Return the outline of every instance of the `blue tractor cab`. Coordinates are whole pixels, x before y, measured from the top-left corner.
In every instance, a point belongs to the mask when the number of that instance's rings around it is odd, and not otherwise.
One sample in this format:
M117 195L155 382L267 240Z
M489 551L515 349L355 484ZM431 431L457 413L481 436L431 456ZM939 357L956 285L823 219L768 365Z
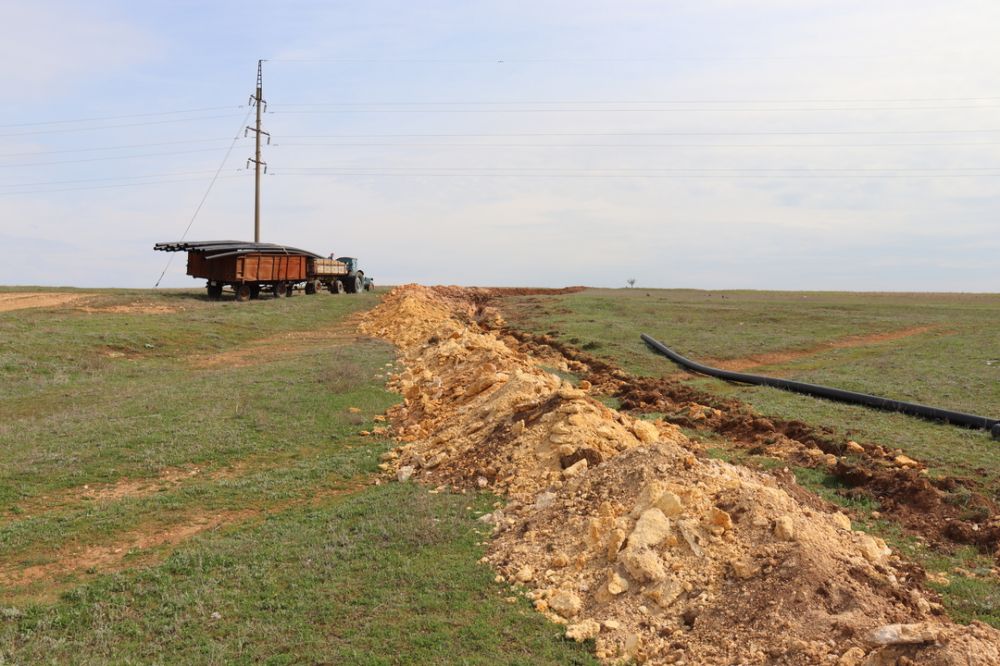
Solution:
M364 272L358 268L358 259L354 257L338 257L337 260L345 264L348 271L348 275L345 281L348 293L352 293L363 290L370 291L374 291L374 283L372 278L365 277Z

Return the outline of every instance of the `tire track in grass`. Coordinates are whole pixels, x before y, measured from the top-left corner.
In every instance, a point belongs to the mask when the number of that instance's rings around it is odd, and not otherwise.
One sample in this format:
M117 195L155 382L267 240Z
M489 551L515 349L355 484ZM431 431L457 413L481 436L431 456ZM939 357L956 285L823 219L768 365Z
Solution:
M813 356L837 349L846 349L873 345L885 342L898 340L919 335L937 330L938 326L925 325L905 328L892 331L867 335L845 337L821 343L808 348L756 354L745 357L729 359L709 359L706 363L731 371L740 371L757 367L781 364Z
M358 493L373 483L370 477L345 481L334 479L342 485L308 490L298 497L264 507L211 511L196 507L180 519L167 523L150 523L140 528L115 535L111 540L101 543L67 545L50 556L47 561L28 565L16 561L0 562L0 598L20 600L46 601L54 599L59 592L75 584L78 576L104 574L144 566L151 566L162 561L185 542L206 531L253 524L271 515L279 514L297 507L320 507Z

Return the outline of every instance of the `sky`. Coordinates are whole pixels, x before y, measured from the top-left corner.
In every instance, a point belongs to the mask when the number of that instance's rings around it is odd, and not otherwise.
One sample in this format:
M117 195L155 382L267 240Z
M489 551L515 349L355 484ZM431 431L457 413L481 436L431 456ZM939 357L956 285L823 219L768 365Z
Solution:
M375 282L509 286L636 286L662 288L1000 292L1000 40L1000 4L992 0L799 0L599 1L585 0L257 2L0 0L5 18L0 29L0 244L0 284L104 287L201 286L185 274L184 256L152 251L157 241L253 238L252 136L245 137L259 58L263 62L267 174L262 179L262 240L357 258Z

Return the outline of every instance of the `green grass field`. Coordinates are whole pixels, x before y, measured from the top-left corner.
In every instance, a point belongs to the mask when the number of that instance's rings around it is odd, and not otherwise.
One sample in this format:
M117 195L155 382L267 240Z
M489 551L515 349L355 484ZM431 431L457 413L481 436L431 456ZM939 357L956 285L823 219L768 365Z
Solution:
M716 396L740 399L764 415L798 420L833 431L835 437L897 448L929 465L931 474L962 477L995 503L1000 503L1000 445L989 434L761 387L742 386L684 373L668 360L649 351L638 335L645 332L689 358L709 363L759 363L746 370L996 417L1000 415L1000 295L877 294L667 290L636 289L590 290L566 295L505 297L500 306L513 327L550 335L611 361L633 374L645 376L673 375ZM859 506L837 493L837 480L814 469L796 469L799 482L827 498L853 509L858 519L932 571L954 573L955 566L976 576L953 575L950 586L937 586L955 617L964 620L978 618L1000 627L1000 581L990 569L998 564L994 557L965 548L942 552L928 549L889 522L869 517L876 505ZM772 464L726 446L726 440L699 433L714 454L737 462L767 466Z
M400 399L382 388L395 356L389 345L355 335L351 317L377 303L378 294L210 303L193 290L151 292L102 289L66 305L0 313L0 663L591 664L587 646L564 641L561 628L544 621L477 562L484 549L475 517L496 499L488 495L433 494L415 484L373 484L380 454L393 445L386 437L359 435L380 425L374 418ZM514 326L548 333L646 376L675 373L677 368L646 350L637 333L647 332L696 359L727 360L792 351L792 357L753 370L990 414L1000 402L1000 334L992 324L1000 308L1000 296L719 293L634 290L591 290L566 296L506 297L501 304ZM1000 451L987 435L768 390L691 377L684 379L721 396L740 398L762 412L829 427L842 436L898 447L930 464L935 473L970 477L998 500ZM1000 591L990 558L969 548L934 552L873 512L879 507L843 498L834 480L814 469L794 469L801 483L853 511L855 518L932 571L949 573L951 583L936 585L953 617L1000 624ZM714 455L765 468L776 462L726 447L725 441L699 432ZM824 345L850 337L890 334L916 330L904 337L849 346Z
M507 603L509 590L494 583L492 571L476 562L484 550L474 517L494 500L489 496L434 494L413 484L372 485L379 455L392 445L385 437L359 435L379 425L373 419L400 398L382 388L395 355L389 345L356 336L348 317L375 304L378 295L296 297L243 303L206 301L193 291L84 291L85 300L57 307L0 312L0 627L0 663L186 663L477 664L593 663L584 646L564 641L561 629L532 612L525 602Z

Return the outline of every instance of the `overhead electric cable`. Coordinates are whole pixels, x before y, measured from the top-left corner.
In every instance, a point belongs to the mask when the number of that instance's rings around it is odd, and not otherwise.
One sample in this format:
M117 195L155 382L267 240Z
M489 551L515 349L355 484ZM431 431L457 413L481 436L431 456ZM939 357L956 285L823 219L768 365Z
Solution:
M297 139L353 138L417 138L421 137L438 138L510 138L533 137L580 137L603 136L788 136L869 135L914 135L1000 133L1000 129L985 129L900 130L814 130L808 131L788 130L740 131L722 131L718 132L696 131L631 131L623 130L559 132L463 133L367 133L308 135L282 135L286 138Z
M235 114L227 114L223 115L196 116L192 117L133 123L115 124L103 125L91 127L78 127L62 129L36 130L21 132L6 133L0 134L0 137L20 136L61 133L72 133L86 131L94 131L127 127L133 127L175 123L234 117Z
M19 191L0 192L0 197L21 195L28 194L45 194L74 191L93 190L132 187L151 185L201 181L201 178L182 178L178 179L171 179L151 180L142 182L122 183L92 186L50 189L43 189ZM227 176L220 176L220 178L236 178L241 176L237 174Z
M92 147L37 151L25 151L14 153L0 153L0 158L13 157L20 157L38 155L70 153L85 152L95 152L159 146L216 142L231 141L229 137L214 139L202 139L134 144L128 144L113 146Z
M220 175L234 148L241 137L241 134L255 107L250 107L242 121L215 173L208 185L201 199L195 209L184 231L179 240L183 241L186 237L190 229L195 221ZM154 288L158 287L170 266L174 255L171 253L160 276L155 283Z
M0 124L0 128L35 126L54 124L72 124L84 122L125 119L129 118L148 117L192 113L197 113L209 111L236 109L243 109L243 105L235 106L222 106L170 111L150 112L109 116L82 118L60 120L27 122L8 124Z
M1000 170L1000 166L968 167L930 167L926 168L892 167L857 167L815 168L804 167L772 168L741 167L727 168L661 167L613 167L589 168L537 167L526 166L496 167L447 166L438 167L426 166L409 167L405 166L393 166L361 167L354 165L346 166L323 166L305 167L285 166L282 170L314 171L347 170L360 172L365 170L418 172L426 170L431 171L469 171L492 172L558 171L563 172L596 173L612 172L619 173L674 173L691 172L728 173L759 172L764 173L787 172L863 172L867 173L902 172L995 171Z
M118 155L76 159L74 160L60 160L44 162L27 162L7 164L0 163L0 168L44 166L115 160L124 160L175 155L200 153L209 152L216 152L218 148L209 148L205 149L196 149L180 151L172 151L153 153L149 153L134 155Z
M589 179L630 178L655 179L724 179L733 180L766 179L771 180L828 179L910 179L931 178L935 179L960 178L1000 177L1000 170L994 173L931 174L925 173L903 174L845 174L841 173L809 174L679 174L571 174L553 173L549 174L499 173L477 173L461 172L451 173L379 172L360 172L310 173L300 174L277 171L268 175L283 176L303 176L336 178L345 177L456 178L502 178L506 179L579 178Z
M121 181L150 179L180 176L202 175L214 173L214 171L208 170L202 170L200 171L176 172L152 174L132 176L118 176L52 181L44 181L26 182L0 185L0 188L15 188L20 187L69 184L79 183L96 182Z
M996 104L976 105L925 106L895 107L712 107L669 107L647 108L628 107L558 108L499 108L493 109L471 108L462 109L420 108L405 109L397 108L335 108L323 110L306 109L296 110L269 109L266 113L274 115L316 115L369 113L400 114L492 114L563 113L649 113L694 112L703 113L723 111L728 112L833 112L890 111L989 110L1000 107Z
M506 105L530 104L545 105L599 104L768 104L799 103L812 104L835 103L888 103L1000 101L1000 96L981 96L979 97L924 97L878 98L804 98L712 99L708 98L696 99L625 100L545 100L495 101L484 100L402 101L395 100L379 101L293 102L280 103L279 108L309 106L380 106L403 105Z
M894 147L967 147L1000 145L1000 142L945 142L899 143L835 144L819 144L815 143L797 144L779 144L661 143L624 144L604 143L571 143L567 144L549 143L479 143L377 142L303 143L296 142L274 143L272 147L409 147L415 148L432 147L477 148L678 148L751 148L755 149L778 148L871 148Z
M801 54L792 56L680 56L637 58L542 58L512 59L501 57L489 59L398 58L394 59L348 58L278 58L266 60L273 63L380 64L471 64L475 65L566 64L589 65L611 63L628 63L728 61L835 61L880 62L897 60L909 63L913 61L914 57L884 56L872 56L812 55ZM926 53L926 58L935 58L934 54Z

